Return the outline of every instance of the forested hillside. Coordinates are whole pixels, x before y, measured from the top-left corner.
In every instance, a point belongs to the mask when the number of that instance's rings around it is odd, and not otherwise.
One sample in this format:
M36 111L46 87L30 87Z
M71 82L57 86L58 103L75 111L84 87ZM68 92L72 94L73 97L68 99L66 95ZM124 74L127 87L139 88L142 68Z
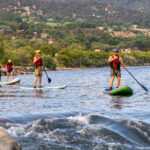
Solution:
M148 15L141 11L135 9L131 9L131 10L127 9L129 4L127 0L125 5L124 2L114 1L114 5L109 3L113 1L107 0L108 2L101 0L85 0L81 1L63 0L56 1L54 0L12 0L0 0L1 6L0 4L1 10L1 14L8 12L14 12L20 14L21 12L25 14L26 10L29 13L27 14L36 17L46 18L50 17L54 19L56 20L54 21L61 21L65 19L72 19L70 18L76 19L91 20L97 22L98 25L105 23L109 24L113 23L114 24L120 22L128 22L133 24L137 24L145 26L149 23L150 18L149 15Z
M150 8L149 10L150 6L150 1L148 0L98 0L101 2L108 3L112 3L122 7L126 9L132 10L136 10L140 12L144 12L145 13L150 14Z

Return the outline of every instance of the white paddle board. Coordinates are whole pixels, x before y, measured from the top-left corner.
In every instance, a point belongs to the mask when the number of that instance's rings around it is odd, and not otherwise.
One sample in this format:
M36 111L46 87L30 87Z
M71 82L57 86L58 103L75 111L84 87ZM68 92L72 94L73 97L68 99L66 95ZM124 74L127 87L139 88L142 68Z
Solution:
M59 89L64 89L68 86L64 85L63 86L49 87L40 87L42 88L36 87L37 88L31 87L20 87L21 89L30 90L46 90Z
M11 85L17 83L19 83L21 79L19 78L15 78L17 79L6 81L0 82L0 85Z

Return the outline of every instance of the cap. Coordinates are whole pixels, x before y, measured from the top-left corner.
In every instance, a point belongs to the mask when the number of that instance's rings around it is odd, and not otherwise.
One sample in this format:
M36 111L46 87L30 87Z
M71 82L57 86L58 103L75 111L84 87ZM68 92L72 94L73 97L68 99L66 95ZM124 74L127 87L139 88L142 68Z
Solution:
M119 50L117 49L113 49L113 52L119 52Z
M36 54L37 54L42 52L40 50L36 50Z
M11 63L11 59L10 60L9 58L8 63Z

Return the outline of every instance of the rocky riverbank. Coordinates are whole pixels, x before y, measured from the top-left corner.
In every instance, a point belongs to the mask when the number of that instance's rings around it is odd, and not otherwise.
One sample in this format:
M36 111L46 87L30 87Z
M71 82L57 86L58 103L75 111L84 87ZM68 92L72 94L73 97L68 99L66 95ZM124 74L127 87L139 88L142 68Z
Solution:
M20 66L15 66L13 67L14 71L14 74L17 75L32 74L34 71L34 67ZM81 70L86 69L91 69L89 68L84 68L86 67L82 68L72 68L68 67L70 68L64 67L59 67L54 71L61 70L79 70L83 69ZM2 77L3 75L7 75L7 69L5 68L1 68L1 73ZM49 71L52 69L45 68L45 70Z
M34 67L24 66L14 66L13 70L14 68L14 74L17 75L32 74L34 71ZM66 67L57 67L55 71L64 70L78 70L91 69L96 67L80 67L76 68ZM7 69L5 68L1 68L1 73L2 77L3 75L7 75ZM150 63L144 63L142 66L150 66ZM50 71L51 71L51 69L45 68L45 70ZM102 66L105 67L110 67L108 66L104 65L106 66ZM140 66L141 65L134 65L136 66ZM129 64L128 66L130 66Z
M24 74L32 74L34 71L34 67L30 67L18 66L14 66L13 70L14 68L14 73L15 75ZM7 69L5 68L1 68L1 75L7 75Z

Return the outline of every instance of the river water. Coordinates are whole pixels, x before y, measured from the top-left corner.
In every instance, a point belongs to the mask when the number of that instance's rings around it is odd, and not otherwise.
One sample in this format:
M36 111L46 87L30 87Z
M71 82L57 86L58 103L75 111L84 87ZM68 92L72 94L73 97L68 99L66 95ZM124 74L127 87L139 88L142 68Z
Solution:
M34 90L33 91L20 89L20 86L28 87L33 86L34 74L26 75L20 75L21 81L20 85L6 86L0 87L0 125L4 127L10 134L20 142L23 150L150 150L150 94L145 92L132 78L125 70L122 70L122 78L121 85L129 85L134 91L134 95L129 97L112 97L103 93L104 89L109 86L110 72L109 68L100 68L98 69L63 71L50 71L48 73L52 80L50 85L47 82L47 78L43 72L43 86L55 86L67 85L68 87L62 90L46 90L42 91ZM129 69L141 83L147 87L150 87L150 67L130 67ZM5 76L1 79L5 80Z

